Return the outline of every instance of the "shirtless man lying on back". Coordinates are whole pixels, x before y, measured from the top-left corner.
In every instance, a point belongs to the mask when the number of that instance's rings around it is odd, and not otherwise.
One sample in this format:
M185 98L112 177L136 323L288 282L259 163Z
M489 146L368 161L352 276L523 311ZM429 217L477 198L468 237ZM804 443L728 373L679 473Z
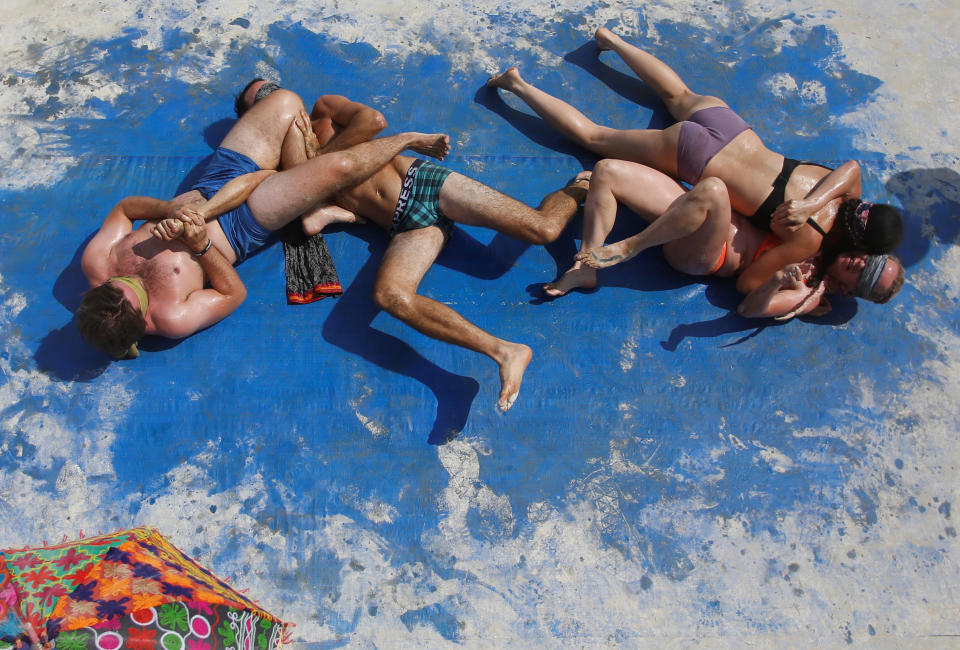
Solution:
M228 133L193 189L168 201L144 197L127 197L114 207L84 251L80 264L92 288L86 293L77 314L79 329L93 346L119 359L137 355L136 343L145 333L181 338L216 323L234 311L245 300L246 291L233 266L268 242L271 233L343 188L363 181L406 148L441 159L449 152L449 138L439 134L406 133L364 142L370 135L360 134L349 148L330 153L319 151L303 165L286 165L292 141L302 148L303 138L294 122L303 112L303 104L295 92L283 91L271 94L241 118ZM205 222L205 218L222 213L219 219ZM134 230L134 221L148 221ZM281 163L288 169L274 173Z

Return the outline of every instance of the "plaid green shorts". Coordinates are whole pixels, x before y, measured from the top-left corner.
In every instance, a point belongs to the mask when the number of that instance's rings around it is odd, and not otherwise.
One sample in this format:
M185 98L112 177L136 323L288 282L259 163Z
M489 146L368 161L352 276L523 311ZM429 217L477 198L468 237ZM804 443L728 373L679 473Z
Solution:
M448 237L454 224L441 213L439 206L439 198L441 187L452 171L427 161L418 159L412 163L405 175L393 218L392 235L411 230L437 225Z

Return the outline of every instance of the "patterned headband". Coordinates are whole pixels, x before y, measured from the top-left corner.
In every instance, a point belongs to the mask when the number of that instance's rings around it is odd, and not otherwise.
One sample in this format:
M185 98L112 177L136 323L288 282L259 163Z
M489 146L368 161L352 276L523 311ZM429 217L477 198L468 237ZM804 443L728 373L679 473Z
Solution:
M855 246L859 247L863 245L869 214L872 204L867 202L861 202L853 211L849 212L845 215L845 225Z
M276 83L268 81L262 84L255 95L254 102L255 103L263 99L273 92L282 88Z
M874 289L885 267L888 255L870 255L866 257L865 267L862 272L856 288L856 295L861 298L866 299L870 299Z

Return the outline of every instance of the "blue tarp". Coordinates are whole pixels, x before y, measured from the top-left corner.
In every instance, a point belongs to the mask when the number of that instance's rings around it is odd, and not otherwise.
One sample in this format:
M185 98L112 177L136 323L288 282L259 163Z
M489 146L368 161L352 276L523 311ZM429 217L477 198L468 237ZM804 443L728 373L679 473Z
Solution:
M953 169L911 167L904 158L859 148L848 115L863 106L882 81L852 69L831 30L790 16L767 22L741 15L738 22L709 30L661 21L650 49L680 71L693 89L726 98L775 150L833 166L854 157L864 166L864 195L902 206L908 233L900 252L909 282L890 306L839 299L831 316L782 324L737 317L738 296L728 280L685 277L671 270L656 249L602 274L598 290L543 302L538 287L568 266L579 241L580 219L553 245L537 248L482 229L459 228L420 289L499 337L529 344L535 351L518 402L506 416L497 412L498 368L482 356L426 338L375 308L369 294L387 236L372 226L340 227L327 237L345 294L307 306L286 306L281 247L270 248L239 267L249 298L229 319L183 341L147 340L137 361L113 363L84 345L71 318L86 284L78 266L81 250L111 206L127 194L169 197L232 125L232 95L264 64L309 104L321 93L341 93L380 109L391 132L443 130L454 143L448 166L534 205L596 158L558 137L514 99L484 88L484 70L464 70L441 42L435 54L384 54L365 44L347 44L295 24L275 25L264 41L235 48L203 82L169 71L204 54L203 34L169 27L162 48L140 46L137 31L72 45L51 69L6 69L6 94L44 73L52 86L84 79L94 67L111 75L123 92L59 119L63 100L54 89L32 114L58 146L32 163L63 170L55 181L1 189L0 273L3 387L0 440L0 545L30 544L87 529L154 525L221 573L233 572L267 608L298 624L295 636L318 647L382 645L383 634L426 645L487 640L494 646L634 646L644 639L812 635L855 639L917 631L896 621L924 597L939 603L923 633L955 633L939 614L956 609L956 535L950 515L956 468L944 432L956 430L957 289L938 274L958 234L958 175ZM584 28L526 25L555 60L527 50L491 49L492 57L604 123L623 128L666 125L664 107L609 54L598 56ZM771 70L820 87L827 102L771 91ZM624 211L613 237L637 231L640 220ZM792 44L771 37L787 27L795 31ZM931 414L940 390L952 405Z

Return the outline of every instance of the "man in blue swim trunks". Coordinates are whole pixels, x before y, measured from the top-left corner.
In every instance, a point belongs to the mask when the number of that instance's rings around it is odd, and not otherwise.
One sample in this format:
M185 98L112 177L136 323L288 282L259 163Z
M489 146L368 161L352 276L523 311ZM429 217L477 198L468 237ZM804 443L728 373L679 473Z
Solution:
M114 207L84 251L80 264L92 288L86 294L76 317L82 334L93 346L119 359L137 355L136 343L145 333L180 338L212 325L233 312L245 299L245 289L233 266L266 243L272 233L342 189L364 181L406 148L441 159L449 152L449 137L439 134L404 133L365 142L372 134L356 133L337 139L337 151L304 150L303 130L309 119L297 94L282 89L271 94L245 114L226 135L194 189L167 201L145 197L127 197ZM223 214L219 219L205 222L207 217ZM134 230L134 221L147 221Z
M386 251L375 282L373 301L381 308L426 335L485 354L498 364L501 386L497 407L507 411L516 400L525 370L533 355L529 346L500 339L474 325L446 305L419 294L418 286L449 238L454 222L490 228L530 243L547 244L557 239L586 197L589 174L582 174L567 186L546 196L536 210L479 182L427 161L398 155L365 181L335 193L327 207L320 208L304 218L304 230L316 234L330 221L348 221L358 216L373 222L391 233L391 242ZM386 123L376 110L345 98L324 96L314 105L312 130L299 130L305 137L305 144L295 150L322 151L331 145L331 138L362 138L361 130L379 122ZM255 101L251 112L261 104Z

